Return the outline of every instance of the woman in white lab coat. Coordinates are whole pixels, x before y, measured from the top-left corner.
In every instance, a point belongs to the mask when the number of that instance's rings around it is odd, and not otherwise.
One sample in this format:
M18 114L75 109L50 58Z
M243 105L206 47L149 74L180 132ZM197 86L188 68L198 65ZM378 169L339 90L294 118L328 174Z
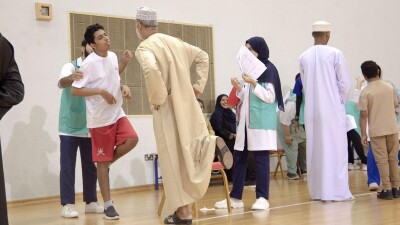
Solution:
M269 50L265 40L261 37L254 37L246 41L246 47L262 62L267 66L267 70L255 81L247 75L243 74L244 85L242 86L237 77L231 79L232 85L237 88L237 96L240 100L237 106L237 134L234 149L233 187L230 193L232 208L243 208L242 196L246 173L248 151L254 151L256 162L256 200L251 209L258 210L269 209L269 176L270 172L269 159L269 151L277 149L276 125L277 105L283 112L283 102L279 75L277 70L273 64L268 60L269 56ZM226 199L215 204L215 208L226 208Z

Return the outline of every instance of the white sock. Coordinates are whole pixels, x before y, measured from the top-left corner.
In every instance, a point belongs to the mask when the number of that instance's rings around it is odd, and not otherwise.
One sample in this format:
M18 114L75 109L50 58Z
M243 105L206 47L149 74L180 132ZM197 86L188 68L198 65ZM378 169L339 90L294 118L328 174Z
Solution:
M112 200L111 200L104 202L104 208L106 209L111 206L113 206L113 204Z

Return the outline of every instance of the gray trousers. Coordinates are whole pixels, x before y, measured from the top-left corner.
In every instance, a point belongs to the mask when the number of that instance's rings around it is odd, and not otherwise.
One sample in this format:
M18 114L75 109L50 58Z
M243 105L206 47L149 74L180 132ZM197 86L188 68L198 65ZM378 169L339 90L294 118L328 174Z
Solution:
M288 173L292 174L296 174L297 166L297 162L299 162L300 169L304 172L307 171L306 160L306 134L304 128L301 124L299 130L296 134L295 129L295 124L293 120L290 127L292 139L293 137L292 145L287 145L283 140L283 146L286 154L287 172Z

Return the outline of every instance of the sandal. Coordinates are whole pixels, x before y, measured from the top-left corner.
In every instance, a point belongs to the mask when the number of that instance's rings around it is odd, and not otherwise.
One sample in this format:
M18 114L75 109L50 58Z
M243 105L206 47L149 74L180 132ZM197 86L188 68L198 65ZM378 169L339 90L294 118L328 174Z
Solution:
M176 211L175 210L174 214L170 215L164 219L164 224L184 224L188 225L192 224L192 219L181 219L176 215Z
M218 156L220 161L223 165L225 169L229 169L232 168L233 162L233 156L231 152L224 141L221 137L217 137L216 140L216 152Z

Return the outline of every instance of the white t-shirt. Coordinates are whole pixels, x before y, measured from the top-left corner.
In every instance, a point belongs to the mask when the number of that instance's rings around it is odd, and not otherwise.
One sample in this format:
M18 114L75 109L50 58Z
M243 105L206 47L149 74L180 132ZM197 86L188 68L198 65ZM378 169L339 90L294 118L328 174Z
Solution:
M291 125L291 121L295 118L296 111L295 106L296 108L296 102L294 101L287 101L285 105L285 110L284 112L280 111L279 114L279 122L284 125L289 126Z
M66 64L62 67L62 69L59 77L59 81L58 84L59 88L63 88L60 85L60 81L61 79L70 75L75 71L75 66L70 62ZM77 60L77 66L79 66L79 68L82 64L82 59L80 56Z
M117 57L115 53L108 51L108 57L103 57L99 56L94 52L88 56L82 64L79 70L83 73L83 79L73 82L72 86L76 88L101 88L106 90L112 94L116 100L116 104L108 104L101 95L97 95L86 97L87 128L94 128L106 126L113 124L120 118L126 116L122 108L123 101L121 91L120 77Z
M346 126L347 132L353 129L356 129L357 127L357 125L355 119L352 115L347 114L346 117Z

